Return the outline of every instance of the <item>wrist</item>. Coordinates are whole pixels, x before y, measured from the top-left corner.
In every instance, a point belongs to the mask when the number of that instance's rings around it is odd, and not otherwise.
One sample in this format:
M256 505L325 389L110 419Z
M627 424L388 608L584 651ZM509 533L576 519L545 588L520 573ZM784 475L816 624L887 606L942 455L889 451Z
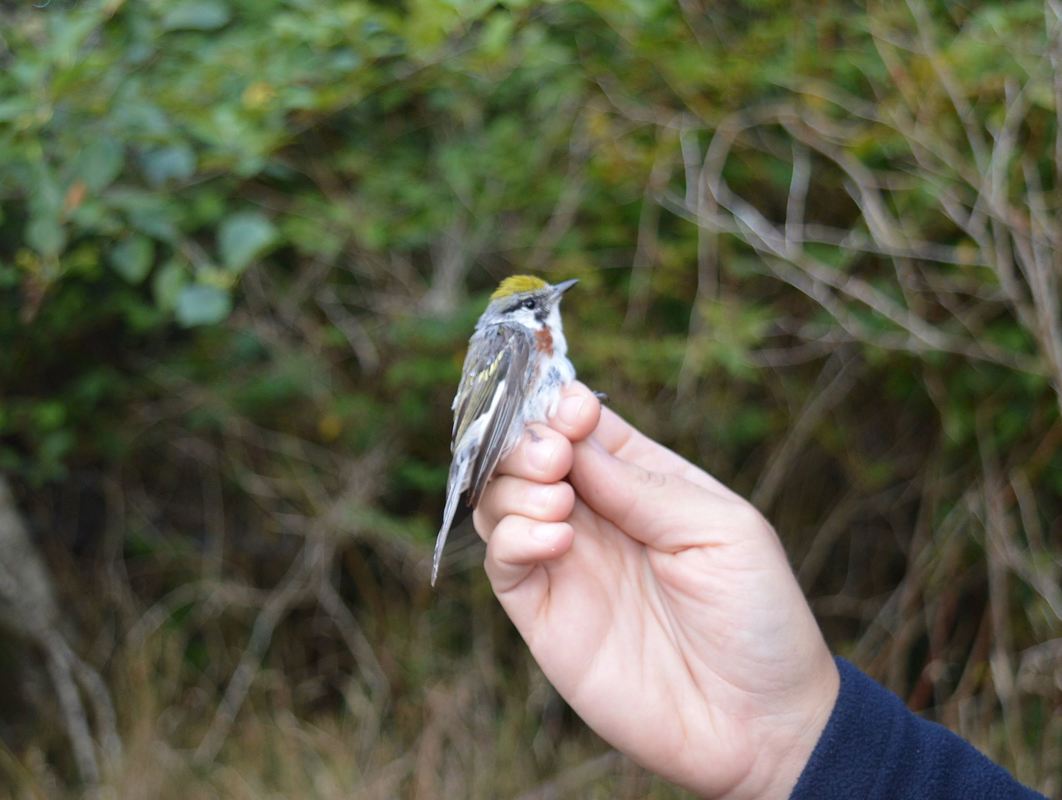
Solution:
M725 800L787 800L791 795L829 720L838 697L840 688L840 677L835 663L824 645L823 659L799 699L793 703L791 711L764 720L764 729L754 764L748 775L735 790L725 796Z

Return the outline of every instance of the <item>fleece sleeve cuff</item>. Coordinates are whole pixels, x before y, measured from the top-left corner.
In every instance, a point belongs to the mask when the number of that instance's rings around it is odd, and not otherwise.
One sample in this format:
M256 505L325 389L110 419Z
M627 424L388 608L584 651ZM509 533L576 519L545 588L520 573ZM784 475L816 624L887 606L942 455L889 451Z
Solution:
M840 674L840 691L834 710L791 796L791 800L977 800L1042 800L1043 796L1017 783L1006 770L986 758L967 742L940 725L922 719L908 710L897 696L868 677L847 661L838 657L836 661Z

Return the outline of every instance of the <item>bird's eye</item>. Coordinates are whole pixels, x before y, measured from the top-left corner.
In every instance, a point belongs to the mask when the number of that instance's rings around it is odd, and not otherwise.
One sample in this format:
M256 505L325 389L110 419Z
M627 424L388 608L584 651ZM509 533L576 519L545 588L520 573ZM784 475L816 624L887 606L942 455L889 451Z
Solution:
M523 308L530 310L534 310L537 304L535 300L531 298L527 298L529 299L524 300L522 304Z

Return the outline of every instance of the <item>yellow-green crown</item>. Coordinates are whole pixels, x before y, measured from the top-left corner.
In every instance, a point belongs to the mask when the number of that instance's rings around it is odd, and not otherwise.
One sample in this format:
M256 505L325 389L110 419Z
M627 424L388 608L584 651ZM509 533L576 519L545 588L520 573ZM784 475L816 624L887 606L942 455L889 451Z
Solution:
M491 300L495 300L520 293L542 289L548 286L547 282L535 276L527 275L512 275L503 280L491 296Z

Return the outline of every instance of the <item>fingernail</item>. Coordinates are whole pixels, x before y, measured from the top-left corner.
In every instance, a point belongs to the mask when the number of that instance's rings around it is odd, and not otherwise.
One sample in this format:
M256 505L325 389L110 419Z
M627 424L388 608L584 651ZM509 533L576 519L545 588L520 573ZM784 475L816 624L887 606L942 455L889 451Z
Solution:
M532 441L529 447L528 458L531 465L538 470L545 473L550 467L557 447L556 443L547 438L542 438L538 441Z
M568 425L574 426L578 423L583 407L586 401L586 396L581 394L568 397L563 400L558 410L558 416L561 421Z

